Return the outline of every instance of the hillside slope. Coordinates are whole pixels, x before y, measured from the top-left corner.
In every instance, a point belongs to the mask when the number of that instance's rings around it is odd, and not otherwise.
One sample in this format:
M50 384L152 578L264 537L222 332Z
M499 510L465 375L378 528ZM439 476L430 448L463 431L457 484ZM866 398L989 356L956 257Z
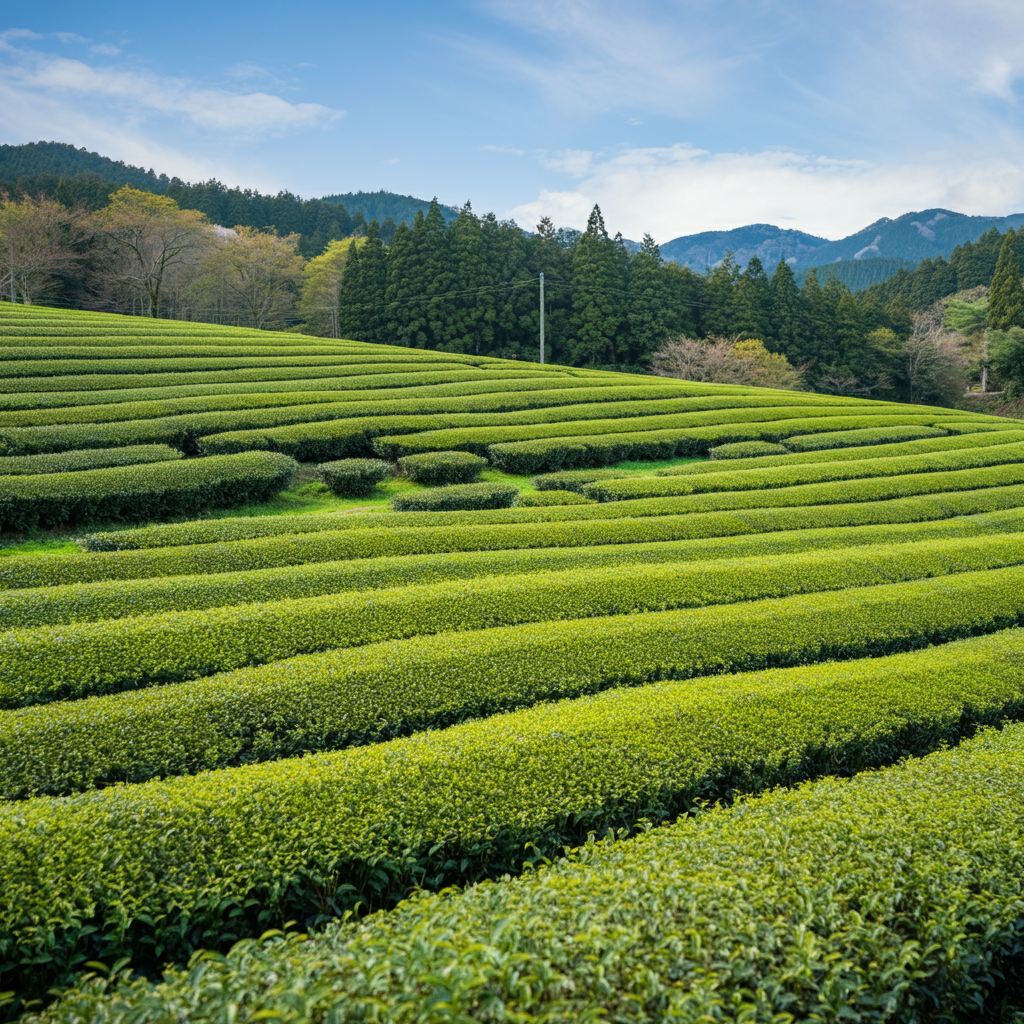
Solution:
M22 1001L77 980L79 986L44 1014L51 1021L450 1019L493 1019L580 1020L624 992L621 1019L631 1019L638 978L655 1006L741 1007L756 974L766 1013L822 1017L840 989L884 1019L911 1018L920 1001L983 1000L1019 932L1021 729L956 748L979 727L1024 717L1024 422L922 406L709 384L205 325L15 306L0 304L0 522L35 539L0 556L0 979ZM309 464L355 457L401 466L470 464L480 455L481 482L433 487L392 476L393 509L375 493L330 505ZM926 755L922 762L689 815L705 803ZM566 865L499 880L594 834L625 836L679 818L653 835L589 848ZM165 964L185 962L198 947L228 951L152 987ZM121 987L110 991L86 961L124 958ZM272 497L305 489L326 504L298 515ZM78 531L74 551L40 528L60 524ZM464 893L405 895L489 879ZM336 923L356 907L381 914Z

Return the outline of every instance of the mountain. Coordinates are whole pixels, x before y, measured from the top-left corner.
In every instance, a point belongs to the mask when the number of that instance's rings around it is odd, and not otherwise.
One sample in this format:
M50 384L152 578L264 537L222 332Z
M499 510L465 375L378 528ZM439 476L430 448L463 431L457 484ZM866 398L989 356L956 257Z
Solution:
M405 221L410 224L414 221L416 213L420 211L425 215L429 209L430 201L410 196L392 193L381 190L376 192L354 192L324 196L321 201L329 203L342 203L349 212L361 211L367 222L374 219L382 224L389 216L396 224ZM439 204L446 221L456 220L460 211L451 206Z
M756 254L769 271L782 258L796 269L807 270L843 261L884 260L908 261L915 264L926 258L948 257L957 245L977 239L993 226L1001 232L1024 225L1024 212L1002 217L970 216L943 209L929 209L905 214L895 219L881 218L865 228L842 239L833 241L804 233L765 224L757 224L720 232L707 232L675 238L661 246L662 256L699 270L716 265L729 250L742 267ZM873 273L881 272L882 264L874 264Z
M827 239L790 229L783 229L767 224L753 224L726 231L710 231L676 238L660 246L663 258L686 265L697 271L717 265L729 251L743 268L753 256L757 256L767 269L771 269L782 259L792 264L803 261L804 256L829 243Z

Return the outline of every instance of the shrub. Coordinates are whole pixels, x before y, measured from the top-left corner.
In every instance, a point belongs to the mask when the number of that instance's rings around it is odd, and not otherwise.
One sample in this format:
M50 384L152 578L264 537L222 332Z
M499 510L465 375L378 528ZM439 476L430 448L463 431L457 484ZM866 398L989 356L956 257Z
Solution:
M871 1024L936 1019L968 1020L999 1013L998 982L1012 971L1022 941L1020 792L1024 782L1024 726L1013 725L917 760L847 779L831 778L724 806L624 842L589 843L564 860L513 879L437 894L421 892L391 913L333 924L314 936L276 934L148 981L125 968L115 985L94 974L46 1013L50 1023L265 1020L480 1020L482 1004L497 1008L492 1020L584 1021L599 1007L609 1020L834 1020L841 1014ZM574 763L553 765L516 736L477 756L491 771L472 775L477 791L452 783L446 809L484 790L492 802L481 807L480 844L508 834L496 821L506 807L511 835L522 837L527 814L577 775ZM701 770L650 753L650 766L666 764L645 786L610 785L608 761L634 761L629 733L601 746L591 769L608 802L642 814L634 793L660 805L674 778L688 789ZM284 844L301 851L302 829L279 827L290 815L253 785L244 824L231 829L231 838L273 829L282 835L246 860L256 865ZM112 887L98 872L124 840L97 812L94 837L84 802L70 829L94 850L95 865L64 839L65 857L89 871L95 889ZM516 754L540 763L534 807L524 806L518 820L508 790ZM193 859L185 828L165 848L157 835L149 844L176 878ZM887 742L865 722L842 732L843 713L819 725L843 744ZM245 798L229 791L190 801L191 813L216 819ZM334 778L325 765L316 791L291 778L295 802L313 806L313 791L327 804ZM50 858L43 839L53 830L49 804L39 804L38 859ZM46 896L31 894L40 920L61 921ZM590 742L563 743L555 729L553 751L588 752ZM440 756L415 782L445 772ZM310 834L322 845L336 832L322 826ZM437 795L424 786L420 799L432 803ZM111 904L94 896L86 907ZM835 694L817 691L830 706Z
M392 506L397 511L445 511L510 508L520 493L516 487L506 484L485 482L456 485L395 495L392 499Z
M708 454L711 459L736 459L772 455L784 455L789 454L789 449L779 444L763 441L747 441L721 445L710 449Z
M901 442L910 440L944 436L948 433L945 428L921 425L896 425L852 430L843 430L789 437L785 442L785 447L792 451L797 452Z
M208 508L265 500L288 485L297 467L293 460L280 454L255 452L231 456L154 463L134 466L7 478L0 500L0 523L10 529L23 530L39 525L86 522L98 518L131 522L201 512Z
M524 507L539 507L563 505L588 504L592 500L579 493L567 490L546 490L538 493L528 494L520 494L517 504Z
M684 540L646 539L651 520L625 520L603 539L592 528L615 524L585 524L573 538L561 523L552 525L552 534L533 538L538 546L345 559L344 545L337 552L339 560L330 560L331 541L353 537L349 534L329 534L305 538L317 542L319 548L305 547L307 562L206 574L204 554L214 553L212 546L188 550L192 562L182 575L65 584L61 586L0 591L0 620L9 628L84 622L173 611L190 611L327 594L497 576L575 569L589 569L784 555L820 549L851 548L870 544L910 542L944 538L951 541L986 535L1024 532L1024 515L1015 510L917 523L794 530ZM614 543L625 535L624 524L633 531L630 543ZM168 563L161 567L178 572L185 560L179 557L178 564ZM523 543L523 535L506 537L509 544ZM258 564L263 560L250 549L251 561ZM657 530L658 538L669 531Z
M457 451L435 452L402 457L398 462L399 468L414 481L431 487L455 484L466 484L474 481L488 464L486 459L467 452Z
M70 472L93 469L177 460L183 457L182 452L165 445L138 445L111 449L85 449L45 455L0 457L0 475L33 475Z
M373 459L344 459L320 464L316 467L316 474L336 495L346 497L362 496L370 493L389 473L391 467L384 461Z
M583 485L597 480L614 479L622 478L623 474L619 471L611 469L591 469L587 470L566 470L533 477L532 485L540 491L551 490L564 490L581 493Z
M47 554L31 554L0 560L0 589L21 589L91 582L245 571L334 560L465 551L507 551L540 548L647 543L686 540L753 540L748 535L820 530L912 525L988 513L1013 522L1024 499L1024 487L1008 486L875 501L819 506L798 506L722 512L636 515L636 504L622 502L581 506L430 514L431 526L401 525L394 529L364 528L354 517L326 516L259 517L246 522L316 519L323 525L320 532L269 533L261 535L239 530L240 539L214 543L215 535L205 534L205 543L117 550L116 533L94 535L91 540L97 555L56 558ZM497 517L515 514L527 521L466 522L466 517ZM595 522L569 518L579 512L607 513ZM400 518L398 513L388 513L372 519ZM192 532L207 524L186 524ZM633 515L615 515L627 508Z
M299 599L44 628L10 630L0 635L0 706L9 708L198 677L215 671L267 663L330 648L354 647L421 634L473 630L530 621L571 619L756 600L796 593L870 587L885 582L976 571L1024 562L1024 537L1015 534L975 538L951 547L942 540L884 548L869 547L800 554L781 561L774 558L711 563L634 566L625 574L618 567L496 577ZM1019 581L1024 615L1024 569L1011 569L1005 578Z

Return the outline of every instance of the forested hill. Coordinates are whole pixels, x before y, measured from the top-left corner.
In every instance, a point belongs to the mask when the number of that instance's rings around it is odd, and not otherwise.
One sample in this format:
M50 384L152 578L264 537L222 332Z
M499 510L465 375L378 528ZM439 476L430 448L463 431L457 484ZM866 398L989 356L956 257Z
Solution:
M793 265L811 266L811 261L800 258L831 243L827 239L795 230L782 229L770 224L753 224L726 231L710 231L676 238L659 246L663 257L699 271L716 266L729 252L740 267L745 267L754 255L766 266L773 266L783 259Z
M348 210L362 212L367 222L375 219L381 225L390 217L396 224L402 223L412 224L417 213L421 211L425 217L430 207L430 201L380 190L376 192L352 192L321 197L323 202L341 204ZM439 203L439 208L446 221L454 221L460 212L454 207Z
M92 210L105 206L112 191L125 184L174 198L180 207L200 210L212 221L227 226L244 225L260 229L273 228L278 234L300 234L300 251L308 257L320 253L330 240L360 233L373 218L381 225L381 234L387 242L400 222L412 223L418 211L428 212L431 201L387 192L357 192L305 200L287 191L267 196L254 189L231 188L216 180L194 183L114 160L65 143L39 142L22 145L0 145L0 189L14 195L47 193L66 205L81 204ZM459 212L451 206L439 207L447 220L454 220Z

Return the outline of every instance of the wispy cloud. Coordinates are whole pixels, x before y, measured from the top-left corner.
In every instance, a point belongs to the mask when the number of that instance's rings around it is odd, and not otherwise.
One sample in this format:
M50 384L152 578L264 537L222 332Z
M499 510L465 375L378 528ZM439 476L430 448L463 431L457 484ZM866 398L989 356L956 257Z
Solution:
M137 126L152 117L170 117L197 129L237 138L254 139L323 127L340 119L345 113L316 103L296 103L264 91L246 92L207 86L182 78L164 76L125 66L101 66L13 44L9 35L0 41L0 83L17 104L44 100L80 111L83 104L100 103L111 120L124 119ZM0 114L5 121L14 114L8 104L7 115Z

